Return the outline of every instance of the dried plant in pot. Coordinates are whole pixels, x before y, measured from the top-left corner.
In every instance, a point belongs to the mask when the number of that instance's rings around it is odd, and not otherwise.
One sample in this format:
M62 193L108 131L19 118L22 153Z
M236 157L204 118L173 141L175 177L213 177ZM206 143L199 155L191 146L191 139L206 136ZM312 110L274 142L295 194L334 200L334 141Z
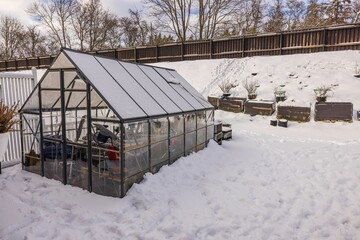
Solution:
M1 162L7 148L9 136L9 132L14 131L13 126L19 122L19 120L15 119L16 114L17 116L17 111L18 103L16 103L11 106L6 106L1 100L0 102L0 162Z
M248 93L248 99L255 99L257 96L256 91L259 86L258 82L254 80L252 80L246 79L243 83L243 87L245 88Z
M224 80L218 85L221 90L222 90L223 94L222 98L226 98L230 96L231 95L230 90L233 88L237 87L238 85L236 82L228 80Z
M321 86L315 89L314 90L316 97L317 102L326 102L328 94L332 91L332 88L328 86L322 85L324 86Z

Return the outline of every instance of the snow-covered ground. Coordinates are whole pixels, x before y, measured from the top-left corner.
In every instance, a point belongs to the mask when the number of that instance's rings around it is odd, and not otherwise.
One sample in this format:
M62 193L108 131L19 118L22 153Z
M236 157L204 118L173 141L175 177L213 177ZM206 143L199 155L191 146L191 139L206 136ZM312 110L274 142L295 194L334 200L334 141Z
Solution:
M124 199L104 197L23 171L20 166L5 168L0 176L0 239L155 239L347 239L360 239L360 122L354 119L353 123L324 123L320 122L298 123L289 123L287 128L269 126L269 117L245 115L216 111L216 120L221 120L232 124L233 139L220 146L212 142L207 149L180 159L171 166L164 166L156 175L146 174L144 182L133 186ZM354 103L354 110L360 110L360 101L359 97L360 79L353 77L356 61L360 61L359 51L343 52L241 59L208 60L192 62L164 63L158 65L175 69L193 84L204 96L221 94L217 85L222 79L239 80L250 77L252 72L257 72L256 78L259 82L258 98L268 99L273 97L273 90L278 84L285 83L289 103L315 103L313 89L321 84L336 85L329 101L350 101ZM240 84L232 93L239 96L247 95Z

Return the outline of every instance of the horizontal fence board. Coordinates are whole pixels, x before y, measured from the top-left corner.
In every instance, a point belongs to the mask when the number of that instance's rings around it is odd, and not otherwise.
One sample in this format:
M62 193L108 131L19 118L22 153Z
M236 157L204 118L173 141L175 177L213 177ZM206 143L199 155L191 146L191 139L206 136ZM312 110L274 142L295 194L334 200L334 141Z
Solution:
M194 60L207 59L232 58L238 58L256 56L281 55L308 53L327 51L354 50L360 50L360 24L347 24L349 25L335 26L298 30L275 33L271 33L233 37L225 39L220 39L197 41L192 41L181 43L175 43L153 46L145 46L133 48L124 48L94 51L90 53L111 57L131 62L150 63L169 61ZM35 68L48 68L56 56L46 56L44 57L35 57L23 59L14 59L0 61L0 71L13 71Z

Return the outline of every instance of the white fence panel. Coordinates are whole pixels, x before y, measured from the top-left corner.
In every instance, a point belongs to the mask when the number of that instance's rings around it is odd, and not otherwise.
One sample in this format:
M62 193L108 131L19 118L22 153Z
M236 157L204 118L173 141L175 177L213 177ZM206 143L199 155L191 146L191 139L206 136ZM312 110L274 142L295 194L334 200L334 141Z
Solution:
M15 103L19 101L19 108L23 104L30 94L34 88L37 81L36 70L33 70L33 74L11 73L0 73L0 98L6 105L10 106ZM21 160L21 151L20 128L18 124L15 128L16 131L10 134L9 145L4 158L2 162L7 163Z

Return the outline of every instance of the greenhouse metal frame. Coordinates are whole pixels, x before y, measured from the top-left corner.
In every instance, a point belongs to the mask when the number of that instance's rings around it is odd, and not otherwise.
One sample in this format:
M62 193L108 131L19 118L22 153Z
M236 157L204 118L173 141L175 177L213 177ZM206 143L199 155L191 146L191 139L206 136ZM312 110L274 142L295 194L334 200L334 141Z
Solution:
M161 166L171 164L181 157L204 148L213 137L214 109L191 85L174 70L125 62L106 57L97 56L68 49L62 49L20 110L21 128L22 163L25 170L97 193L105 196L123 197L132 185L141 181L145 173L158 171Z

